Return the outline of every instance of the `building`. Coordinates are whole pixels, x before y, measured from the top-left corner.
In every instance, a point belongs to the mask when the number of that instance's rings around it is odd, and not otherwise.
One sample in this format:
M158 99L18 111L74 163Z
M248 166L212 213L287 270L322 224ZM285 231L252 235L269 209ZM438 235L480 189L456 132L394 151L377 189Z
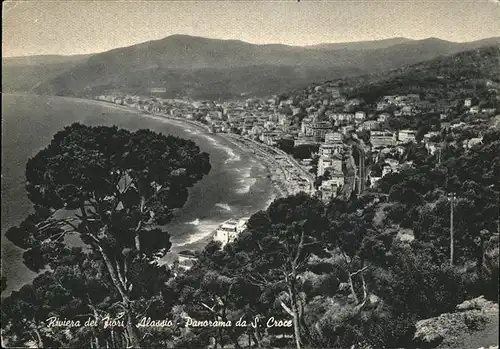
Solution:
M214 241L220 241L223 246L235 240L239 233L240 233L246 229L246 224L247 218L243 218L238 220L234 219L231 219L224 222L218 227L213 238Z
M343 173L341 172L335 172L332 174L331 175L329 180L326 180L330 182L330 183L334 183L337 187L341 187L343 186L345 182L345 178Z
M331 144L322 144L319 148L319 155L322 156L329 157L335 154L339 154L343 151L344 147L345 146L341 143L335 143Z
M474 106L470 108L469 111L470 114L478 114L480 110L479 106Z
M360 111L356 112L354 116L356 121L360 122L364 121L364 120L366 117L366 113L363 111Z
M178 257L179 267L185 270L189 270L194 264L198 259L195 254L190 251L182 251L178 253Z
M370 183L370 187L372 188L377 187L378 182L380 181L381 177L370 174L368 177Z
M471 107L472 105L472 99L470 98L468 98L464 100L464 106L467 107Z
M396 141L396 138L394 133L387 131L371 131L370 134L370 144L371 142L373 148L382 148L395 145Z
M361 100L357 98L352 98L354 99L349 99L346 104L347 107L356 107L360 105L361 104Z
M378 115L377 120L380 123L382 123L386 121L390 118L390 115L387 113L383 113Z
M339 173L342 174L342 156L339 154L333 154L330 156L321 156L318 161L318 170L317 175L322 177L327 169L330 173L333 174Z
M344 183L343 180L343 176L341 181L340 181L336 179L332 179L323 181L320 188L321 195L321 199L326 202L337 196L340 190Z
M315 145L320 143L312 137L308 137L300 136L294 140L294 145L295 147L301 145Z
M412 130L400 130L398 133L398 140L400 143L404 143L415 142L416 138L416 131Z
M343 121L350 122L355 119L355 115L351 113L328 113L328 111L326 115L327 115L331 121Z
M343 141L343 137L342 133L336 132L330 132L325 134L325 143L340 143Z
M341 131L343 135L346 135L354 131L355 130L355 126L353 125L346 125L341 127Z
M395 173L399 172L400 168L399 162L397 160L393 159L386 159L384 164L382 166L382 177L390 173Z
M379 127L379 122L374 120L369 120L362 123L361 128L363 130L369 131L373 130L377 130Z
M151 94L162 93L166 93L166 88L162 88L156 87L158 88L151 88L150 91Z
M333 127L331 123L327 121L312 121L314 122L304 123L302 126L302 131L306 137L313 137L317 139L324 139L326 134L332 131Z
M279 140L283 137L284 133L278 130L274 130L276 131L264 131L259 137L260 140L264 143L270 146L275 146Z
M420 95L418 94L410 94L406 95L406 100L407 100L413 103L420 101Z
M440 151L441 147L439 143L433 142L427 142L425 145L426 148L430 155L434 155L436 152Z
M424 134L423 138L424 142L429 142L432 138L440 136L440 132L434 131L430 132L429 132L425 134Z
M403 115L412 115L414 112L414 108L412 106L408 105L403 105L405 106L402 106L401 110L400 110Z
M258 125L254 125L252 128L251 130L250 128L249 134L253 136L260 136L265 130L263 126ZM222 122L220 122L220 126L222 126ZM214 125L215 127L215 124Z
M486 114L491 115L495 114L496 109L494 108L483 108L482 110L481 108L481 113L482 113Z
M385 110L389 107L389 103L385 102L378 102L376 106L376 110L379 111L381 111Z
M284 125L284 124L288 119L286 115L281 113L279 113L278 116L278 124L280 125Z
M335 98L340 97L340 89L337 87L327 87L325 91L331 95L331 97Z

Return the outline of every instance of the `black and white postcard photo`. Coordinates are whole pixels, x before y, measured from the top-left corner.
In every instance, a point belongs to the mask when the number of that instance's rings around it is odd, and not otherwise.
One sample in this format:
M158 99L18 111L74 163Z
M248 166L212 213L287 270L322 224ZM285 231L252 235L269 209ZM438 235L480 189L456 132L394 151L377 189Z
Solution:
M496 0L171 0L156 1L120 0L10 0L2 3L1 274L1 346L7 348L142 349L499 349L500 125L500 2Z

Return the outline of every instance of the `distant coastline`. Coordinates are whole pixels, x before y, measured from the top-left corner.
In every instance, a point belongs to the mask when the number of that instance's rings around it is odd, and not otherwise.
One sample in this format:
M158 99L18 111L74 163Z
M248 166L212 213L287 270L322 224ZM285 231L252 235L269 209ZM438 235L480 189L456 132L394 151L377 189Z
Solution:
M3 143L4 151L8 152L2 164L2 196L5 201L12 204L2 212L3 232L11 226L17 225L30 210L31 205L24 194L24 169L26 160L36 152L46 146L55 132L74 122L81 122L92 125L116 125L120 127L148 128L174 136L193 139L205 151L214 150L212 178L202 184L202 188L192 188L187 202L180 216L166 228L171 234L172 247L169 256L182 250L203 248L209 241L212 233L220 223L231 217L247 216L265 208L276 198L286 196L286 192L270 179L271 168L259 158L258 153L238 144L234 140L221 134L210 133L208 128L197 124L153 114L134 109L82 98L52 96L23 93L4 93L2 110L11 111L10 116L5 114L3 119L4 132L9 132L12 137L5 137ZM36 274L27 269L22 262L22 250L13 245L2 235L3 246L2 251L3 268L10 281L7 289L1 296L6 296L8 292L18 289L31 280ZM206 201L204 195L210 196L215 199ZM33 133L29 140L22 138ZM241 162L240 156L250 162ZM6 98L15 102L17 104L8 103ZM123 123L119 120L123 111ZM156 124L165 124L159 127L152 127ZM65 123L60 121L66 114ZM29 128L25 129L25 123L29 123ZM21 110L15 107L22 104ZM80 114L79 109L87 111ZM15 152L14 148L22 151Z
M262 164L266 166L270 176L279 171L279 165L275 163L269 154L263 155L268 151L270 147L242 137L235 134L216 133L217 136L222 137L227 141L240 149L244 146L246 150L251 152L262 161ZM98 105L102 105L120 110L136 112L136 113L146 117L161 118L177 125L187 126L191 126L198 130L211 134L213 134L209 126L201 123L183 118L176 117L168 115L141 111L136 109L123 106L108 102L89 99L85 99L66 97L71 99L84 101ZM285 197L291 195L293 190L286 185L288 184L285 177L283 180L272 180L276 192L278 197ZM274 151L278 152L283 156L289 158L291 163L299 168L300 168L295 159L280 150L274 149Z

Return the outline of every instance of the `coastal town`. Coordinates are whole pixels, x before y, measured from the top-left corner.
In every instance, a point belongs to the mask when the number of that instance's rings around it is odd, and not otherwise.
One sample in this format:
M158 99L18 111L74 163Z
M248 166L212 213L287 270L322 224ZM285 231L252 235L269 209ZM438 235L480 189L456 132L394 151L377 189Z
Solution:
M293 349L347 348L498 349L499 328L500 154L500 61L499 2L435 1L151 1L114 3L107 1L10 1L4 7L2 77L2 193L1 344L5 348L178 349Z
M493 125L490 120L498 121L495 108L488 107L487 102L466 96L447 105L439 101L433 103L420 94L386 95L370 105L357 98L348 98L337 83L324 83L311 86L307 90L307 96L300 98L296 95L276 95L268 99L253 98L239 101L218 102L214 101L192 101L165 99L153 95L162 89L152 89L150 97L115 94L96 96L94 99L189 123L202 127L207 131L221 134L253 151L272 169L272 179L282 194L294 194L302 191L319 197L326 202L337 196L348 198L376 185L383 176L416 166L409 155L410 148L420 145L430 155L436 155L438 162L441 148L446 142L459 143L468 149L481 142L483 132ZM394 121L403 118L414 118L423 114L430 114L434 117L429 123L418 128L400 128ZM483 82L493 94L499 87L489 80Z
M146 97L118 93L96 96L96 100L111 103L124 108L130 108L200 127L205 132L216 133L254 153L269 170L269 177L281 198L301 192L317 197L326 203L336 197L348 199L369 189L375 189L381 178L419 165L416 153L423 152L440 162L442 149L445 145L460 146L467 150L481 143L483 133L499 124L499 117L488 96L495 98L499 85L489 80L480 82L487 94L483 99L465 94L447 102L435 98L432 93L384 95L368 103L361 98L349 98L350 89L342 86L342 82L326 82L309 86L305 89L284 95L275 95L269 99L253 98L220 102L207 100L197 101L161 98L162 88L151 88L151 96ZM213 239L225 244L234 241L245 225L233 219L223 223L214 233ZM422 122L421 115L428 115L426 121Z

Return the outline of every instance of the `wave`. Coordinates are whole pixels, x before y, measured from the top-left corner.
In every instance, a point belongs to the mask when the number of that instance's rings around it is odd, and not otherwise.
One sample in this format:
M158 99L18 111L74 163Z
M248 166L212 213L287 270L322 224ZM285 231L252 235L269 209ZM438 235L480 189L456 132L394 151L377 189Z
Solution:
M239 172L241 173L241 177L246 178L250 178L251 176L252 167L246 167L241 169L237 172Z
M235 153L233 149L229 147L222 144L211 136L206 134L202 136L209 141L208 142L212 144L215 148L225 151L229 158L225 160L225 164L233 162L241 161L241 157Z
M174 245L177 247L179 247L195 243L199 241L207 238L212 235L219 226L224 220L219 221L206 220L208 221L201 221L197 227L196 232L183 237L183 241Z
M194 221L186 223L189 224L193 225L198 226L200 222L199 218L196 218Z
M227 204L223 203L218 203L214 205L216 206L223 209L227 211L231 211L231 207Z
M236 191L237 194L244 194L249 193L252 186L256 183L257 179L255 178L247 178L249 179L244 179L240 180L240 183L244 184L238 189Z
M218 145L219 144L214 138L210 136L205 134L205 135L202 136L209 141L211 143L215 145Z
M224 149L229 156L229 158L224 162L225 164L233 162L236 162L241 160L241 157L234 152L231 148L225 147L224 148Z

